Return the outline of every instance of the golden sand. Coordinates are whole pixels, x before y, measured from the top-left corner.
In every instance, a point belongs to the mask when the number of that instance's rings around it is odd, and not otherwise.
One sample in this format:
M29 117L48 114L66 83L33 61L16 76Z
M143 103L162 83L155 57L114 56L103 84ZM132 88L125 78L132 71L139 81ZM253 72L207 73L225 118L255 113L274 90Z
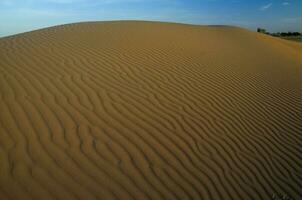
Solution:
M56 199L60 200L133 199L183 199L233 200L262 199L269 200L274 193L287 194L297 200L302 199L302 44L280 39L234 27L220 26L199 26L164 23L126 21L122 22L95 22L64 25L21 34L0 39L0 199L25 200L29 199L40 200Z

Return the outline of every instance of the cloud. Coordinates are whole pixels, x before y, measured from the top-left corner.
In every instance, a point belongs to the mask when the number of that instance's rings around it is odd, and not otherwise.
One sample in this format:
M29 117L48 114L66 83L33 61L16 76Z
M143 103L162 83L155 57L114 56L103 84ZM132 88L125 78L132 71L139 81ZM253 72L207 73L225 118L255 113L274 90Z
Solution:
M81 0L44 0L47 2L61 4L62 4L77 3L83 1Z
M271 3L264 5L259 8L259 10L264 11L272 7L273 4Z
M283 2L282 4L283 6L287 6L291 4L288 2Z

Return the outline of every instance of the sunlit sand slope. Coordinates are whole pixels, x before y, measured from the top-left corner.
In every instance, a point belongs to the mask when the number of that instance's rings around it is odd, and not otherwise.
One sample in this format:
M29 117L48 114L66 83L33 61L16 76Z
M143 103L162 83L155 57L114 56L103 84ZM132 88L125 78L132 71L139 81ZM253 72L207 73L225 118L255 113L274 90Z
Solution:
M302 44L274 38L238 28L219 26L196 26L176 24L144 22L104 22L100 23L80 23L53 27L0 39L0 199L24 200L28 199L41 200L56 199L60 200L133 199L198 199L225 200L270 199L273 193L286 194L297 200L302 199Z

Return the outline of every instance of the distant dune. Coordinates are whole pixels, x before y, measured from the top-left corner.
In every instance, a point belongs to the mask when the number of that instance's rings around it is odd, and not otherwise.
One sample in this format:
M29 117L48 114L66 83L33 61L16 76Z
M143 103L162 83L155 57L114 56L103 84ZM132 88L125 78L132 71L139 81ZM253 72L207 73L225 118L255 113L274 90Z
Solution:
M29 199L40 200L56 199L60 200L133 199L157 199L270 200L275 193L286 194L296 200L302 200L302 43L288 41L248 31L240 28L223 26L199 26L152 22L121 21L117 22L97 22L70 24L43 29L0 39L0 199L23 200Z

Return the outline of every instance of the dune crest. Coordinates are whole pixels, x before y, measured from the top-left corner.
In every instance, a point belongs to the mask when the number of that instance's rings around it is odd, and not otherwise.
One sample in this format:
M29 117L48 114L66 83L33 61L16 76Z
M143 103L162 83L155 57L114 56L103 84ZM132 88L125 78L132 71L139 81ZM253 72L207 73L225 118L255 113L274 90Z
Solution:
M0 39L0 199L24 200L29 199L86 199L209 199L213 200L240 199L270 199L274 193L286 194L297 200L302 196L302 45L233 27L203 26L149 22L95 22L64 25L30 32Z

